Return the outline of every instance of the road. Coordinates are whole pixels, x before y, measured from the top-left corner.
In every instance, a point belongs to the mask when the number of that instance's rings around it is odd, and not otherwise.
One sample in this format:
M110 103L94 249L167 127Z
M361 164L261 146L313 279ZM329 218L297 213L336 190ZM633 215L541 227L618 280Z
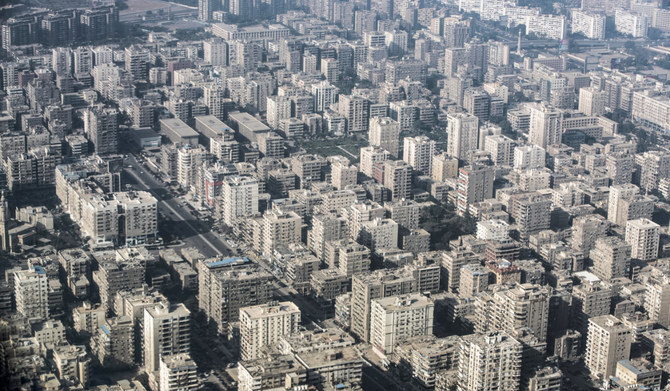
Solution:
M136 181L138 189L147 191L157 198L159 210L166 216L172 219L175 223L173 227L180 235L183 241L188 244L195 247L207 257L212 257L220 255L228 256L233 253L231 249L212 232L201 232L194 224L195 217L193 217L188 209L179 205L178 199L171 196L163 183L155 179L149 172L148 168L140 164L134 156L130 155L125 161L126 167L124 171Z
M213 257L218 255L231 256L234 252L223 239L212 232L202 232L191 222L195 219L187 208L179 205L180 201L170 195L164 183L155 179L151 174L148 166L137 161L136 156L130 155L125 162L125 172L133 178L141 190L149 191L159 201L159 210L166 216L175 221L173 229L179 233L182 240L190 246L194 246L207 257ZM272 283L275 291L275 297L278 299L294 301L299 307L303 313L303 317L309 321L318 322L314 318L322 311L317 305L282 282L275 278ZM272 275L272 268L263 257L252 257L255 262L263 269Z

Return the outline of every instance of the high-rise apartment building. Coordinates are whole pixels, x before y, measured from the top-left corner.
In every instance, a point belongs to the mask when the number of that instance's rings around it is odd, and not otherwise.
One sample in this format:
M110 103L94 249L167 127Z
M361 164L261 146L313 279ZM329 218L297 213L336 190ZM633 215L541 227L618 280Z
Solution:
M335 160L331 160L331 185L338 190L343 190L349 186L354 186L357 182L358 170L355 166L351 165L347 159L339 159Z
M514 198L512 208L512 216L516 222L520 240L528 240L531 234L546 230L550 228L551 218L551 214L552 200L539 193L527 193Z
M608 204L608 220L613 223L618 225L624 227L629 220L641 218L651 218L653 211L653 201L648 197L640 195L638 187L629 183L628 184L616 185L611 186L610 189Z
M227 42L220 38L213 38L203 42L203 56L204 61L214 66L227 66L229 57L228 52L228 46ZM211 2L213 0L200 0L201 3Z
M579 94L579 103L578 110L588 116L598 116L605 113L605 92L592 87L585 87L580 89Z
M614 237L603 237L596 240L594 248L590 253L590 257L593 262L593 273L603 280L610 280L621 277L626 277L629 272L631 252L631 246L621 239Z
M513 140L506 136L502 135L491 135L485 137L484 149L489 155L494 165L499 166L512 166L514 161L515 143Z
M369 101L364 97L353 95L340 95L338 103L338 112L345 117L347 130L350 133L358 133L367 131L369 123Z
M660 225L646 218L630 220L626 223L625 240L631 249L630 256L635 259L646 261L650 261L655 260L658 256L660 241Z
M458 159L450 156L447 152L443 152L433 156L431 176L433 180L442 182L449 178L454 178L458 177Z
M586 12L575 8L572 12L572 29L573 33L581 33L586 37L590 39L605 40L606 24L606 16L601 14Z
M193 391L200 390L201 386L197 371L197 366L188 353L175 353L177 354L163 355L160 357L159 380L159 391Z
M267 99L267 111L266 115L268 124L273 128L276 129L278 128L281 120L291 118L291 99L286 96L268 96Z
M49 284L47 275L43 267L39 266L35 266L27 270L21 270L13 272L14 295L17 313L25 317L32 322L37 322L49 319L49 307L48 303L49 289Z
M383 179L382 184L390 193L390 199L394 201L405 199L409 199L411 194L412 176L412 167L404 161L400 160L385 160L382 165L383 173Z
M665 327L670 324L670 282L666 276L652 278L647 282L644 300L644 308L649 317L649 319L662 326Z
M240 321L240 353L242 360L252 360L258 358L268 347L277 343L282 336L289 335L298 331L301 318L301 313L297 306L291 302L270 302L265 304L241 308L239 317Z
M233 227L242 219L252 217L258 213L259 195L259 185L258 180L250 176L235 176L226 178L222 182L222 187L219 205L221 218L226 225Z
M562 113L552 107L541 104L535 104L530 106L530 117L529 142L542 148L546 148L547 146L559 144L561 142L562 130Z
M144 366L147 372L154 372L159 370L161 358L165 356L184 353L189 355L190 351L191 340L190 311L182 304L172 305L165 303L161 303L153 307L144 308L143 327Z
M135 354L135 340L133 320L127 316L120 316L109 319L97 329L97 333L92 341L92 349L97 355L100 364L107 368L128 368L134 366Z
M119 141L118 114L116 110L111 108L94 107L84 111L84 130L88 138L94 147L94 150L98 155L118 153Z
M396 345L416 336L432 335L434 311L434 304L431 299L419 293L375 299L371 301L371 318L370 343L384 353L392 353Z
M373 299L383 298L398 295L413 293L417 291L417 286L416 279L412 276L404 275L392 270L381 270L373 272L353 276L352 281L351 310L351 321L350 330L362 340L370 341L371 313L371 303Z
M203 88L204 96L204 101L205 105L209 108L209 114L214 116L218 119L222 121L225 119L226 114L225 110L225 106L227 101L225 91L225 89L220 86L214 85Z
M475 116L482 122L488 121L490 110L491 98L485 90L481 88L469 88L464 91L463 98L463 107L466 111L468 113Z
M462 113L457 113L448 115L447 120L448 121L447 128L448 139L447 142L447 152L450 156L461 160L465 160L469 159L470 153L478 148L478 135L479 119L474 115Z
M425 136L417 136L415 137L407 137L404 139L403 160L409 164L414 170L423 175L431 175L432 160L436 150L436 142Z
M518 170L525 170L537 168L545 168L546 153L545 149L536 145L526 145L524 146L517 146L514 150L514 168Z
M229 258L216 260L206 260L198 264L198 301L199 309L205 313L208 320L217 325L218 332L226 335L231 332L229 324L239 320L239 309L245 306L262 304L268 302L272 295L272 287L270 283L272 276L258 267L252 266L246 258Z
M118 291L136 289L141 288L145 282L146 260L134 249L121 249L116 251L97 253L92 254L98 263L98 270L93 272L93 280L96 284L98 288L102 307L108 311L113 308L113 303L115 295Z
M392 158L392 154L384 148L371 146L361 148L360 153L360 171L367 176L371 178L373 177L373 169L376 163L382 163Z
M125 69L132 77L136 81L146 81L148 76L148 69L151 56L148 49L135 45L125 48Z
M263 217L262 234L263 245L262 250L265 254L272 254L272 251L279 246L293 244L301 242L301 236L302 218L296 213L292 211L285 213L274 211L266 213Z
M518 390L520 386L521 370L521 364L523 348L522 344L505 332L498 332L490 334L471 334L464 337L459 344L458 366L458 389L464 391L497 390Z
M312 85L312 94L314 98L314 111L318 113L323 112L329 109L337 100L338 88L334 86L327 81L323 81L319 83Z
M390 153L393 158L400 158L400 124L389 117L374 117L370 119L368 135L369 142L371 146L383 148Z
M602 379L606 379L614 375L616 367L616 363L621 360L629 359L632 340L632 330L618 319L612 315L605 315L589 319L585 359L585 363L592 376Z
M467 214L469 205L474 203L483 201L487 199L493 198L493 192L494 172L490 167L474 165L464 167L459 170L458 189L458 199L457 206L459 215L463 216Z

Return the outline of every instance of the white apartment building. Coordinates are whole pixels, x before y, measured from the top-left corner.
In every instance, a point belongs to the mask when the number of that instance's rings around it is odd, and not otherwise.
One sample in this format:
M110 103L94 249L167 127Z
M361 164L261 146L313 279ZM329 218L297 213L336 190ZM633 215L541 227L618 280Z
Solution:
M615 10L615 28L617 32L629 35L635 38L647 37L648 27L648 16L631 12L620 9Z
M268 96L267 99L267 111L266 116L268 124L274 129L277 129L281 120L291 118L291 99L286 96Z
M491 157L491 161L497 166L511 166L514 159L514 152L515 142L507 136L501 135L491 135L485 137L484 149Z
M582 33L586 38L601 40L605 39L606 25L606 16L599 14L587 12L576 9L572 11L572 33Z
M413 170L425 175L431 175L432 159L436 150L436 142L425 136L417 136L415 137L408 137L404 138L403 160L412 166Z
M454 157L449 156L449 154L445 152L441 153L433 156L433 161L432 165L431 176L433 180L442 182L449 178L454 178L458 177L458 159Z
M418 293L380 298L371 301L371 319L370 342L373 346L385 354L393 353L395 345L413 337L427 335L431 335L433 328L434 304L431 299Z
M625 240L631 247L631 258L647 261L655 260L658 256L660 241L660 226L647 218L639 218L641 219L630 220L626 223Z
M159 391L195 391L200 389L201 387L197 372L197 366L191 358L189 354L181 353L178 354L161 356L159 374L160 380Z
M458 367L458 389L462 391L501 390L518 390L520 386L521 364L523 345L504 331L487 334L472 334L465 336L459 344Z
M31 322L37 322L49 319L48 292L48 278L44 269L40 266L36 266L30 269L16 271L13 273L14 293L17 313L25 317Z
M538 168L545 168L546 154L545 149L536 145L526 145L524 146L519 146L514 148L514 168L518 170L524 170Z
M585 363L592 375L601 379L607 379L615 374L616 364L618 361L630 358L630 351L632 340L632 330L626 326L618 319L612 315L605 315L591 318L588 320L588 332L585 359Z
M478 145L478 135L479 119L475 116L463 113L449 114L447 118L448 123L447 128L448 137L447 152L450 156L454 157L460 160L466 160L469 156L470 152L477 149Z
M301 317L301 313L298 307L292 302L268 302L270 303L254 306L240 308L240 352L242 360L252 360L257 358L269 347L277 343L282 336L289 335L297 332L299 328Z
M144 309L143 327L143 333L144 365L147 372L154 372L160 370L160 361L162 356L178 354L183 353L190 354L190 312L183 304L173 305L172 306L166 303L160 303L153 307L148 307Z
M267 213L263 216L262 227L262 236L263 246L262 251L266 254L272 254L274 249L281 245L287 245L301 242L301 238L302 218L296 213L292 211L285 213L277 211L272 211Z
M392 157L391 153L384 148L371 146L361 148L360 153L360 171L364 174L369 177L373 177L373 168L376 163L382 163L388 160Z
M239 223L240 219L248 218L258 214L259 194L259 185L258 180L253 177L247 176L234 176L225 179L222 184L222 192L220 202L221 217L225 224L232 227Z
M567 34L567 20L565 16L558 16L541 14L543 15L538 15L528 16L526 19L526 34L533 33L539 36L545 37L550 39L563 40Z
M592 87L581 88L579 94L579 101L578 110L588 116L598 116L605 113L605 102L606 96L605 92Z
M562 128L562 113L552 107L541 104L530 105L530 111L531 115L529 133L529 142L542 148L545 148L550 145L561 144Z
M476 235L478 239L485 240L501 241L509 238L509 224L502 220L486 220L477 222L477 230Z
M338 88L334 86L327 81L322 81L321 83L312 85L312 94L314 98L314 112L323 112L330 108L331 105L337 101Z
M370 145L382 148L386 150L394 157L399 157L400 149L400 124L389 117L374 117L370 119L368 133L368 137Z

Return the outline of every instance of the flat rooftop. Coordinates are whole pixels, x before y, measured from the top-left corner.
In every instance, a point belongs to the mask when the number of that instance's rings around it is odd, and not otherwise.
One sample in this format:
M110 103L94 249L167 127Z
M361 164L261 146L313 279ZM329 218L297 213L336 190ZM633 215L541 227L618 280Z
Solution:
M170 128L168 129L181 137L197 137L198 133L184 122L177 118L172 118L168 119L160 119L161 129L165 127Z

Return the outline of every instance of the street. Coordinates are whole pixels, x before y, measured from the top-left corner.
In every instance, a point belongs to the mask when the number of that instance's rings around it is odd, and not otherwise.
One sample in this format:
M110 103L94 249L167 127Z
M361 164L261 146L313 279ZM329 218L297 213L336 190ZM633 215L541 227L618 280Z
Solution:
M126 166L124 170L136 183L139 190L144 190L149 192L157 199L160 212L174 221L170 228L177 232L182 240L189 246L195 247L207 257L212 257L220 255L227 256L233 254L232 250L212 232L202 232L194 225L196 220L187 208L179 205L179 201L171 195L165 185L154 178L149 172L147 167L140 164L133 155L129 155L125 162Z

